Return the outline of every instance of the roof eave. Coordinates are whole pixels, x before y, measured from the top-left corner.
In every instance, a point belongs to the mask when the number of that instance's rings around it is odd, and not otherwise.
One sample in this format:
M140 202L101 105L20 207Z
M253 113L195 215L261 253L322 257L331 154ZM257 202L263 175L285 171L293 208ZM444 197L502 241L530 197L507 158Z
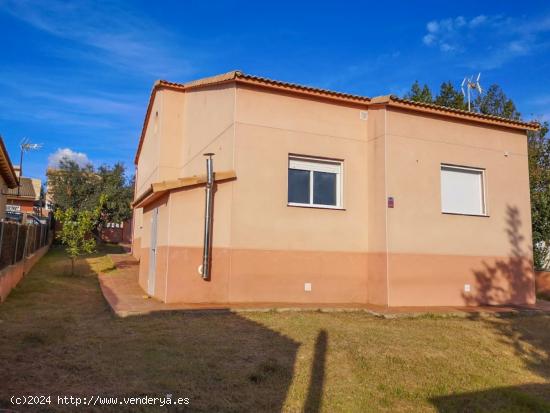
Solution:
M540 125L536 122L526 122L489 115L469 112L457 109L411 101L403 99L390 95L374 97L371 101L371 106L389 106L419 112L428 113L434 115L454 118L475 123L480 123L503 127L528 131L535 131L540 129Z
M0 165L0 173L4 179L8 188L12 189L18 187L18 179L6 148L2 137L0 135L0 163L3 165Z

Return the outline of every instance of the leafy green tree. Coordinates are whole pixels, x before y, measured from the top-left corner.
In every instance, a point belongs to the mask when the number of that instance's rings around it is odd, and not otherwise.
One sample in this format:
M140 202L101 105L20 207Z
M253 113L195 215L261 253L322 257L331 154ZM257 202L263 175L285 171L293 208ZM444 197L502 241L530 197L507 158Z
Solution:
M418 102L429 103L433 103L433 99L431 91L428 85L426 83L422 88L417 80L411 87L411 90L405 94L404 98L414 101Z
M550 140L547 134L549 129L549 125L547 122L542 125L541 130L528 133L529 155L529 166L530 188L532 215L533 251L535 268L540 269L548 268L549 263L548 260L550 249Z
M71 275L74 275L75 261L80 255L94 253L96 246L95 238L91 235L100 214L106 198L102 195L97 206L93 210L85 209L74 209L71 207L64 209L58 208L55 212L55 218L60 224L60 229L55 236L65 245L67 253L71 260Z
M104 222L122 222L130 218L132 214L132 210L130 204L133 199L133 190L134 192L133 178L128 183L125 176L125 169L122 163L116 163L113 167L105 166L98 167L97 174L100 179L101 193L105 195L105 202L100 219Z
M131 217L132 211L130 204L133 198L133 181L128 182L125 175L125 166L119 162L113 166L103 165L96 169L91 165L80 166L73 161L66 159L62 159L57 169L48 170L48 187L51 192L55 207L64 210L71 208L75 210L91 210L98 204L101 194L105 197L100 213L96 219L94 232L98 234L101 228L108 222L122 222Z
M506 96L501 87L496 84L493 84L483 93L476 98L473 103L474 110L480 113L485 114L498 116L506 118L519 120L521 116L520 112L518 112L514 103L511 99Z
M95 173L93 166L89 164L82 167L75 162L66 158L62 158L57 169L49 169L47 172L49 190L52 194L56 207L65 210L72 207L74 210L83 209L92 209L97 205L101 189L99 184L100 179Z
M465 102L464 97L461 91L457 90L450 81L448 81L441 84L439 95L435 98L434 103L441 106L463 110L467 109L467 105Z

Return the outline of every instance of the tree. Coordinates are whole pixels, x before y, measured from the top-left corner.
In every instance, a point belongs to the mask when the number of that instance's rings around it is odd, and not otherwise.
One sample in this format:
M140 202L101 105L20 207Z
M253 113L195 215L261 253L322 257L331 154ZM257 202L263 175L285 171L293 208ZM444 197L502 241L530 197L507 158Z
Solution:
M74 211L83 210L92 210L98 205L100 196L104 195L104 200L100 213L96 219L94 231L98 235L102 226L109 222L122 222L131 217L132 212L130 204L133 198L133 181L128 182L125 176L125 166L119 162L113 166L103 165L96 169L90 164L81 167L73 161L63 158L60 163L58 168L48 170L48 186L51 193L55 207L65 211L71 207Z
M133 199L133 190L134 192L133 178L128 183L125 176L125 169L122 163L116 163L112 168L107 166L102 166L98 168L97 173L100 179L101 185L101 193L105 195L105 202L100 219L105 223L110 222L123 222L130 218L132 214L132 210L130 204Z
M64 209L58 208L55 212L55 219L62 225L56 236L66 247L66 251L71 260L71 275L74 275L75 260L81 255L95 252L96 242L91 233L95 226L106 198L102 195L97 206L93 210L83 209L76 210L71 207Z
M522 115L518 112L514 103L511 99L506 96L501 87L496 84L493 84L483 93L476 98L474 102L474 110L483 114L493 115L511 119L519 120Z
M549 264L548 260L550 249L550 140L547 136L549 125L547 122L542 125L541 130L528 133L529 157L530 193L531 199L534 265L536 269L543 269L547 268Z
M100 192L99 177L95 175L93 166L89 164L82 167L75 162L66 158L61 159L58 169L49 169L47 172L49 190L53 197L56 206L64 210L71 208L76 210L81 209L93 209L98 202Z
M453 108L464 110L468 109L464 99L462 92L454 88L453 84L449 81L448 81L441 84L439 95L435 98L434 103L438 105Z
M418 102L433 103L432 92L426 83L422 88L417 80L411 87L411 90L405 94L404 98Z

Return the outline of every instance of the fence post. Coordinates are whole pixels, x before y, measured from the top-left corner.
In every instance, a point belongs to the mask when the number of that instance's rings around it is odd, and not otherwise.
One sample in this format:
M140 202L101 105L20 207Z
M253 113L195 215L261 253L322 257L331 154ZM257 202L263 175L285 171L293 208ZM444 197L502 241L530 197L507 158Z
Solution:
M17 234L16 239L15 250L13 263L14 265L17 261L17 255L18 249L19 237L20 233L19 235L20 224L16 224L17 226Z
M22 261L24 261L27 256L28 252L29 244L29 240L30 226L27 226L27 230L25 232L25 237L23 251L22 257Z
M0 264L1 266L2 256L3 243L4 227L4 221L1 221L0 238Z

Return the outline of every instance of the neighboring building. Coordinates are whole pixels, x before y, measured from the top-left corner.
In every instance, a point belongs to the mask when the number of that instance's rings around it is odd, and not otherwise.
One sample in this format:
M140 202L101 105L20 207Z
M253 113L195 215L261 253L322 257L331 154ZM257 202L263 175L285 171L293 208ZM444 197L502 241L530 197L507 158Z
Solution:
M391 96L368 98L270 80L237 72L182 84L158 81L152 91L135 160L136 168L133 252L140 260L140 286L150 294L165 302L212 303L351 303L390 306L508 304L535 303L535 288L532 264L530 205L526 131L536 129L539 125L404 100ZM213 152L217 183L214 206L212 276L207 282L198 273L203 251L205 152Z
M7 198L6 193L13 188L17 188L18 182L18 178L15 171L10 159L9 155L7 151L3 140L0 135L0 219L4 219L6 210Z
M107 223L101 230L100 237L102 241L110 243L118 243L131 244L131 237L132 221L133 220L129 219L125 221L118 223Z
M40 198L41 180L33 178L23 177L20 176L20 169L19 165L14 167L19 182L19 186L6 191L7 198L6 211L9 213L22 213L31 214L40 213Z

